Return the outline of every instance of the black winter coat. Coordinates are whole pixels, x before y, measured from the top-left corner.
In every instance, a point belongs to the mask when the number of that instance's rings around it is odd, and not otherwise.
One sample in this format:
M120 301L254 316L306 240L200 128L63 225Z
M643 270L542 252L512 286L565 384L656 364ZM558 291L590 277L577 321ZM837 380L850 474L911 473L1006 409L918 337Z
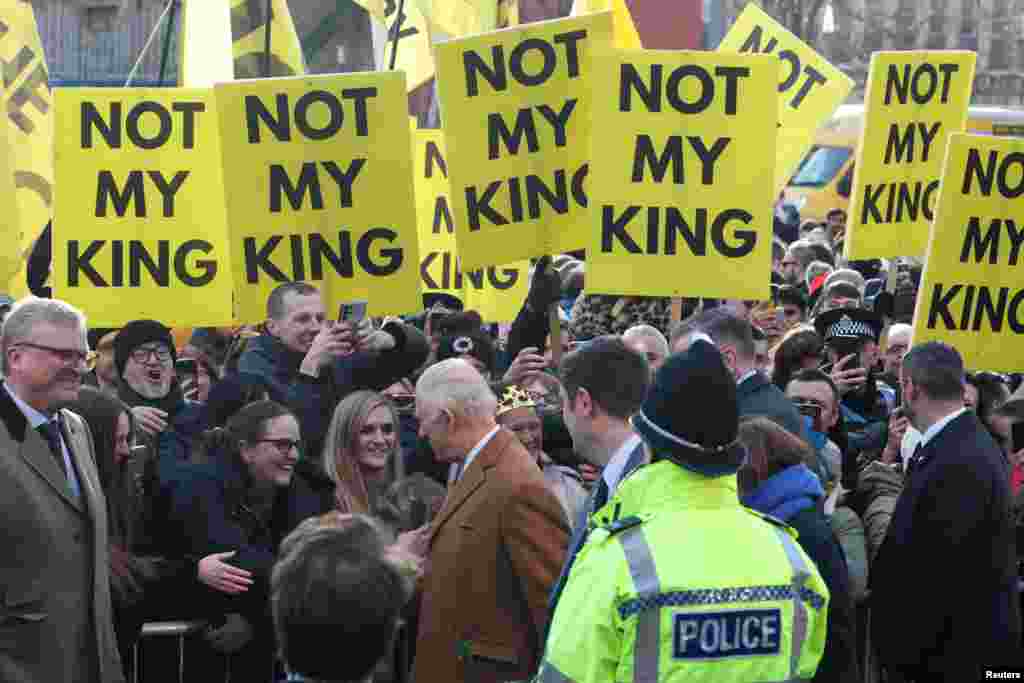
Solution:
M170 507L163 537L169 555L203 557L214 553L237 551L229 562L253 574L254 583L246 593L238 596L227 596L197 584L195 589L203 607L200 616L214 616L230 612L238 612L257 620L268 616L269 579L280 541L305 519L328 512L335 508L334 483L312 461L298 460L289 487L274 490L269 512L260 512L254 502L254 490L247 471L236 455L227 459L213 458L209 463L191 466L185 475L175 482L170 493Z

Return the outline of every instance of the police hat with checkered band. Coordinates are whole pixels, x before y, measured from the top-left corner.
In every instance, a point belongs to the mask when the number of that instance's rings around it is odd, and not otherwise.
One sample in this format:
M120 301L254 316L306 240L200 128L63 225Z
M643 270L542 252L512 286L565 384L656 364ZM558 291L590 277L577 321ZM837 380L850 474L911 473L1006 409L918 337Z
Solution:
M860 308L842 308L828 311L817 316L814 322L815 328L827 344L835 342L848 341L867 340L878 343L884 324L881 318L873 312Z

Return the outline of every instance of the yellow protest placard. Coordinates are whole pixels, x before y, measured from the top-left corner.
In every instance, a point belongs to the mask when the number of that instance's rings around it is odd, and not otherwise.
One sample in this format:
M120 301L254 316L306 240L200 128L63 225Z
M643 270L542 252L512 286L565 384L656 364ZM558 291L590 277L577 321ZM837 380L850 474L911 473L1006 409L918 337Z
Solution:
M903 51L899 52L876 52L872 56L865 96L864 128L859 142L846 230L845 254L848 258L861 259L923 255L927 245L935 202L937 198L945 150L950 134L964 131L975 70L976 53L964 51Z
M371 315L405 314L420 309L417 235L410 138L404 74L395 72L242 81L216 86L235 277L237 313L243 324L264 320L267 296L279 283L304 280L320 288L329 311L346 301L367 299Z
M961 134L952 134L947 148L943 176L914 318L914 344L938 340L952 345L961 353L968 368L1007 372L1024 372L1024 280L1021 276L1024 251L1024 140L1017 138Z
M462 264L472 269L583 248L587 240L587 195L585 184L588 171L589 110L594 84L590 78L588 54L611 43L611 13L530 24L471 38L450 41L437 46L438 85L449 156L453 214Z
M452 215L450 209L444 135L439 130L418 130L413 133L414 147L414 161L419 239L421 261L420 268L422 293L441 293L450 295L462 301L466 310L477 310L485 321L508 322L514 320L523 304L529 289L528 273L529 263L525 261L503 266L491 266L475 271L462 273L458 259Z
M18 296L28 294L23 265L25 257L53 214L53 102L48 83L48 72L31 2L0 2L0 63L3 67L3 77L0 81L0 102L7 114L6 135L7 141L2 151L13 167L16 190L14 195L18 209L16 222L9 217L5 222L5 237L10 236L7 249L18 254L21 261L17 276L5 278L0 284L0 289Z
M780 80L778 90L779 125L776 149L775 192L782 190L813 141L816 131L846 99L854 85L854 81L756 5L750 2L717 48L721 52L757 53L777 56L781 63Z
M655 51L614 51L594 56L592 110L594 131L609 131L592 139L592 170L588 192L593 199L591 237L587 253L587 292L619 295L767 299L770 285L773 181L779 59L765 55Z
M82 308L94 326L117 327L135 319L157 317L170 327L229 325L232 319L232 283L218 145L217 117L211 91L198 89L101 89L67 88L56 92L56 179L58 188L53 233L53 294Z

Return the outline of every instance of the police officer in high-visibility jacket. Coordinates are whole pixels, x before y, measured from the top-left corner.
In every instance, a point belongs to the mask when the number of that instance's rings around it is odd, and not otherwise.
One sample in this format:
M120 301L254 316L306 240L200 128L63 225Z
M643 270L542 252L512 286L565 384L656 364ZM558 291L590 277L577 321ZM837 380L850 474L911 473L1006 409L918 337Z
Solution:
M593 530L576 560L554 614L544 658L536 680L545 683L652 683L666 681L698 681L739 683L810 681L825 647L828 590L817 569L795 540L795 533L780 522L756 514L738 503L736 473L746 453L738 441L738 413L735 383L710 339L699 333L689 350L666 361L633 425L644 440L651 461L622 482L608 504L592 517Z

